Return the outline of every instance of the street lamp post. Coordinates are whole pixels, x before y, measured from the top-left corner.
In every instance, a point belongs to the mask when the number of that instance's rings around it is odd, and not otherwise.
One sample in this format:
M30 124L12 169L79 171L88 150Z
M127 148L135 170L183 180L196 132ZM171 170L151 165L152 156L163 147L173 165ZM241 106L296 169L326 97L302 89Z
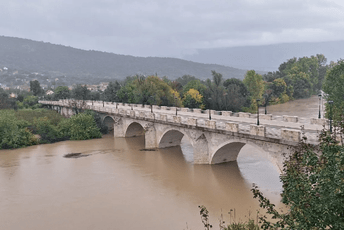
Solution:
M176 113L176 117L177 115L177 105L176 100L177 102L177 97L176 96L174 97L175 101Z
M256 99L257 105L257 125L259 125L259 103L260 99Z
M332 133L332 109L333 101L329 101L328 103L330 104L330 117L329 115L330 123L330 133Z
M321 99L322 95L320 94L318 95L319 99L319 112L318 117L320 120L321 116L321 106L320 108L321 104Z
M209 120L211 120L211 115L210 106L208 110L209 110ZM210 101L213 99L211 98L207 99Z
M151 105L151 113L153 113L153 109L152 102L150 103ZM154 97L152 96L149 97L152 98L153 101Z

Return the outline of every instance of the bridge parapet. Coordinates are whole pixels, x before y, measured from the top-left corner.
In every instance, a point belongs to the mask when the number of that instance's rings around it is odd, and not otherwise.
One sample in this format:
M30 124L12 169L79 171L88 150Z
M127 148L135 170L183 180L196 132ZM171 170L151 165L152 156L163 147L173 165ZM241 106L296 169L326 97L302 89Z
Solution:
M146 113L146 118L151 119L155 119L155 114L150 112L148 113Z
M139 114L139 118L140 118L144 119L146 116L144 111L140 111Z
M206 120L205 123L206 127L210 129L216 129L216 121L208 120Z
M259 125L255 125L251 124L250 127L250 135L265 137L266 135L266 130L265 126Z
M197 119L195 118L188 118L187 120L187 124L191 126L197 126Z
M250 113L243 112L239 112L238 115L238 117L249 118L250 118Z
M289 142L299 142L301 137L301 132L300 130L290 129L281 129L281 139Z
M234 122L226 122L225 125L225 129L228 131L238 133L239 131L239 124Z
M288 122L298 122L299 120L297 116L291 116L283 115L283 121Z
M173 116L173 122L176 123L181 124L181 117L179 116Z
M231 111L222 111L222 116L232 116L233 112Z
M316 118L311 118L311 124L322 125L322 126L327 125L329 124L329 120L324 118L320 119Z
M272 114L261 114L260 117L261 119L266 120L272 120Z
M61 100L59 101L39 101L40 103L55 106L54 109L68 116L73 114L73 107L80 105L84 108L92 109L101 113L109 113L115 115L120 115L124 117L129 117L152 122L151 120L156 120L161 124L166 123L170 123L171 126L173 123L181 125L205 128L210 132L214 132L219 133L227 131L240 134L265 137L283 141L296 142L300 140L301 133L295 124L290 124L290 130L288 124L284 124L285 129L282 132L282 126L278 124L267 125L265 128L255 127L252 122L244 120L234 121L238 118L232 118L234 119L228 118L228 123L225 118L227 116L237 116L245 118L252 118L257 114L243 113L233 113L229 111L222 111L222 119L220 115L210 121L207 118L206 114L198 115L198 113L201 113L201 109L193 109L193 114L189 108L180 108L180 111L184 112L188 112L188 114L175 116L173 111L163 111L170 109L166 106L154 106L156 110L154 115L146 109L146 111L139 107L135 110L131 110L131 105L124 107L122 105L118 105L118 109L115 109L115 105L108 103L109 105L104 106L102 101L97 102L93 101L93 106L90 101L86 106L84 101L68 100ZM278 121L293 122L301 122L300 118L291 116L273 116L270 114L260 114L260 119L264 119ZM305 133L308 143L314 144L318 143L318 135L313 127L310 127ZM325 119L309 119L311 124L318 125L326 124L329 121ZM133 104L132 107L143 106L140 104ZM211 110L210 113L218 113L218 111ZM57 106L67 107L65 108L58 108Z
M166 122L167 122L167 115L163 114L160 114L159 116L159 120Z

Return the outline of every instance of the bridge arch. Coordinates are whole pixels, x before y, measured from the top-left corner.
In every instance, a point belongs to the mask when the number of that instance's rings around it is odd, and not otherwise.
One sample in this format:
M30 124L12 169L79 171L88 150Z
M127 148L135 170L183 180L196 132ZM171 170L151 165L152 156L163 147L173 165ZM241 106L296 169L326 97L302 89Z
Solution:
M194 147L194 144L191 137L183 130L175 129L169 129L165 131L158 140L158 147L161 148L166 148L170 147L179 146L181 143L182 138L185 136L188 138L192 146Z
M233 161L236 161L239 154L241 150L246 144L254 146L257 149L263 154L270 160L271 160L271 155L260 146L253 142L245 140L241 140L233 139L225 142L216 149L211 155L211 164L216 164ZM274 163L276 162L271 162Z
M102 121L103 125L107 126L109 131L112 131L114 129L115 119L111 116L105 116Z
M140 123L136 122L131 122L127 127L125 131L125 137L133 137L145 135L145 132L144 128Z

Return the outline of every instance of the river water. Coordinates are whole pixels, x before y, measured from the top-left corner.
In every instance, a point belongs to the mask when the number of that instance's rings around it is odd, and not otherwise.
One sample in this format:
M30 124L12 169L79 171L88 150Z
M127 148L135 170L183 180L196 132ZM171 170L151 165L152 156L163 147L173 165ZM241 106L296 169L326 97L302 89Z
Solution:
M100 139L84 141L68 141L29 147L21 149L0 151L0 229L12 230L29 229L41 230L52 229L191 229L203 229L197 205L205 205L210 212L210 220L213 225L218 225L218 219L223 212L225 221L229 221L228 211L235 210L235 219L246 221L249 215L254 219L259 208L257 201L252 198L252 183L256 183L263 190L264 194L279 206L279 195L281 188L278 172L274 165L252 146L245 146L241 151L237 161L218 165L193 165L192 160L192 148L187 139L183 139L182 146L154 151L141 151L144 147L144 137L126 138L115 138L109 134ZM309 109L317 107L318 99L313 97L302 102L305 106L298 109L298 115L309 116ZM83 153L81 158L65 158L64 155L70 153ZM293 106L288 103L286 113L292 115ZM270 106L268 110L273 112L274 106ZM290 103L301 103L298 101Z

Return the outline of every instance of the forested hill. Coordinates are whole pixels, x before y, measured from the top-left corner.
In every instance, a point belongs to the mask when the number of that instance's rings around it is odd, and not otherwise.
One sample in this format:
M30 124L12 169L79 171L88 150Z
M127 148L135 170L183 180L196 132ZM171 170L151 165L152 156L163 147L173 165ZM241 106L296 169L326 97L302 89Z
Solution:
M173 58L143 57L138 57L95 51L87 51L64 46L18 38L0 36L0 68L4 67L33 72L45 73L54 76L58 76L65 75L69 78L74 78L72 82L78 80L84 82L88 80L94 82L98 80L104 81L105 80L123 79L127 76L138 74L166 76L171 79L175 79L184 75L192 75L202 79L211 78L211 70L221 73L226 78L236 78L243 79L247 70L238 69L225 66L210 64L204 64Z

